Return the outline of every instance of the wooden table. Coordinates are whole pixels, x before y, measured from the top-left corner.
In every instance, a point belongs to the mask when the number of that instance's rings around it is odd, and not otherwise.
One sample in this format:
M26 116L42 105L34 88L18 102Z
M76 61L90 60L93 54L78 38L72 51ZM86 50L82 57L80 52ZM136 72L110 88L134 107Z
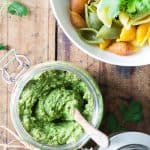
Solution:
M51 9L50 8L49 0L31 0L22 2L30 8L30 14L28 17L20 18L12 15L8 15L0 19L0 43L8 44L10 48L15 48L19 54L23 54L27 56L31 61L33 65L43 62L55 60L63 60L71 62L80 66L88 70L93 76L97 82L102 92L104 98L105 108L106 113L113 111L120 118L118 110L119 105L124 101L137 100L142 102L143 108L144 118L142 122L138 124L126 124L126 127L131 130L136 130L148 133L150 133L150 66L138 67L119 67L100 62L90 57L85 54L72 44L62 31L57 24L55 20ZM10 95L11 87L4 83L0 77L0 125L4 125L13 130L14 130L12 124L9 111ZM0 141L7 142L14 139L6 133L0 132L0 134L4 134L5 136L0 135ZM0 52L0 55L2 55L6 52ZM101 129L105 131L105 126Z

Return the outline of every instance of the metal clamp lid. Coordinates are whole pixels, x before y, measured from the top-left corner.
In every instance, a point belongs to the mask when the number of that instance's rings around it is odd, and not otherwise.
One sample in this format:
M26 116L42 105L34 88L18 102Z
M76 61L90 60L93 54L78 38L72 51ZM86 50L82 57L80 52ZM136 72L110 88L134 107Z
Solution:
M2 71L2 76L3 80L9 84L15 83L20 76L21 75L27 70L28 70L30 66L30 62L28 58L23 55L20 55L16 54L16 53L15 49L13 49L11 50L2 57L0 59L0 71Z

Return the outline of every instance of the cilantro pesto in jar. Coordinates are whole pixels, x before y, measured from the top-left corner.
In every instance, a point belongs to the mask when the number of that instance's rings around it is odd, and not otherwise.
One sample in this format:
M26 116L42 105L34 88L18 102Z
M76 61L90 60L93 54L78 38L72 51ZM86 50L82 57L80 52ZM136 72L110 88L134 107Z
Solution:
M91 120L94 108L94 104L92 95L89 90L86 84L76 75L72 73L67 71L55 70L50 70L38 75L37 75L31 80L27 83L22 92L19 99L18 104L18 108L20 119L24 128L33 138L35 140L43 144L54 145L61 145L66 144L71 142L75 142L82 136L84 132L80 125L74 121L70 112L76 106L87 120Z

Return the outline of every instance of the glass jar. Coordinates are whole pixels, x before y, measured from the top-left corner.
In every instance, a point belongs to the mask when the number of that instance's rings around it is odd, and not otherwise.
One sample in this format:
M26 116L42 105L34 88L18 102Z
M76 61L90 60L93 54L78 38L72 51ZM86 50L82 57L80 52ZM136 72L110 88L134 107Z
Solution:
M10 108L11 118L14 126L18 134L21 138L23 140L29 144L39 149L50 150L69 150L79 148L86 144L90 137L86 134L82 134L84 135L75 143L65 144L67 145L52 146L46 145L39 143L32 138L27 132L24 128L19 117L18 108L17 110L18 105L18 101L21 93L25 85L36 75L44 72L48 70L59 70L68 71L73 73L77 75L81 80L85 82L91 93L93 97L94 103L94 107L93 116L91 122L92 125L96 128L98 128L102 120L103 112L103 103L102 96L98 87L92 77L84 70L69 63L65 62L58 61L56 62L49 62L37 65L29 69L27 69L29 65L24 61L22 64L22 59L27 60L24 56L20 55L16 55L14 52L16 58L20 65L23 69L25 68L25 72L24 74L21 70L19 73L20 74L16 76L12 76L8 74L6 67L8 65L5 65L5 67L1 69L3 74L3 78L9 83L15 82L15 85L12 91L11 98ZM0 62L2 62L1 59Z

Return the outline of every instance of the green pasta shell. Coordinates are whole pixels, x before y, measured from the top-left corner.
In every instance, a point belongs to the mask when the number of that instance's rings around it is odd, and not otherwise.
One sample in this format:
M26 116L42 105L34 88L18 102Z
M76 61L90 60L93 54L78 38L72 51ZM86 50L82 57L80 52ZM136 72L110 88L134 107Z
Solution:
M96 12L96 7L95 9L94 5L89 5L91 6L85 5L85 13L86 23L88 27L88 28L92 28L96 30L99 30L101 28L102 24L102 23L99 19Z
M112 28L110 28L104 25L102 26L97 35L97 37L104 39L116 39L120 36L121 30L121 26L114 24L110 27Z
M97 33L98 33L95 29L91 28L82 28L78 30L79 35L83 41L84 40L86 43L93 44L98 44L104 41L103 40L103 39L99 37L97 37Z

